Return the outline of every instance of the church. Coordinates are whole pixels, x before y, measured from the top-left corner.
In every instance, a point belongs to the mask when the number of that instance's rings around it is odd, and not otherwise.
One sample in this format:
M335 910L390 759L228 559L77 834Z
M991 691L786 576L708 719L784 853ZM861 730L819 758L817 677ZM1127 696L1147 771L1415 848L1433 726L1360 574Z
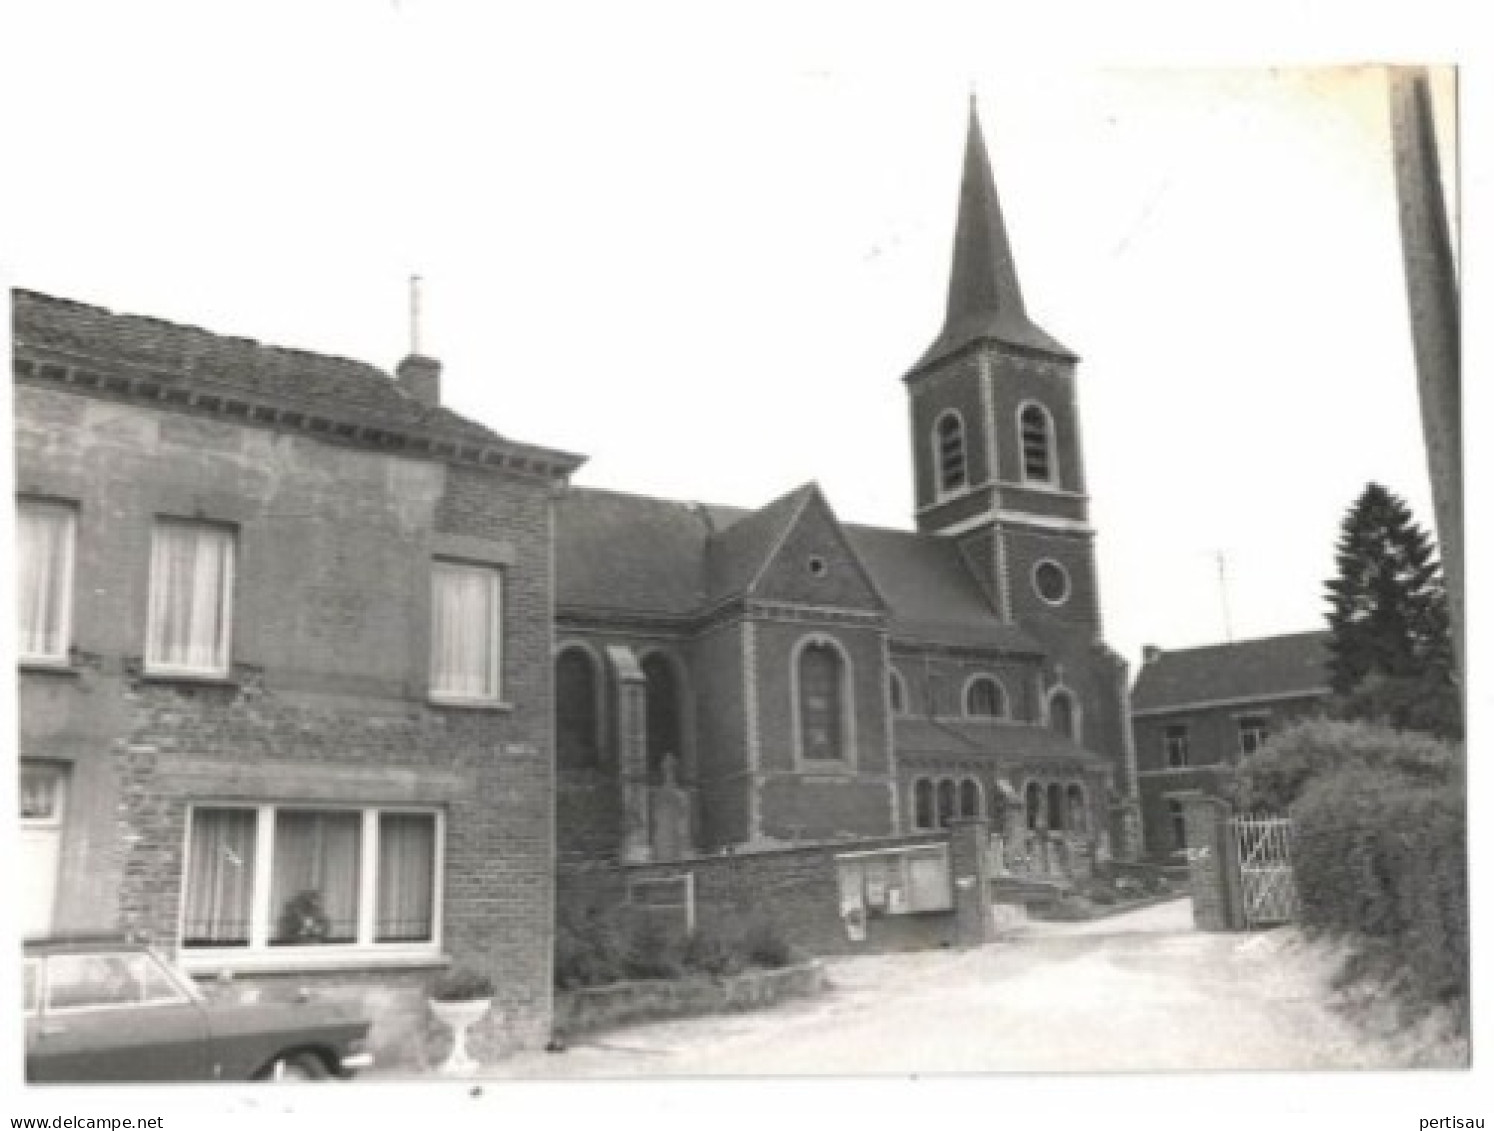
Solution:
M916 532L843 523L818 485L798 485L755 511L569 486L555 509L556 860L654 862L804 843L883 837L943 828L956 818L983 816L1013 844L1038 840L1082 844L1100 857L1134 858L1140 851L1126 662L1104 643L1078 406L1077 356L1028 316L978 115L972 100L944 325L903 377L909 412Z

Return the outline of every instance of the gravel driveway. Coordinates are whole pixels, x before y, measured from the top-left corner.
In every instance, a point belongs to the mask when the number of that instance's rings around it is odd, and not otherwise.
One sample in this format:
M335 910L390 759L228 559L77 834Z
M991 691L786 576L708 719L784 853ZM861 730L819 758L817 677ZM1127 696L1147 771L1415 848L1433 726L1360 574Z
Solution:
M1327 1005L1331 965L1291 928L1254 934L1207 934L1192 929L1190 903L1184 899L1104 920L1074 924L1028 922L985 948L830 960L831 992L764 1012L653 1023L581 1038L564 1054L521 1054L485 1072L491 1078L571 1078L875 1073L900 1075L981 1072L1395 1068L1408 1066L1390 1042L1367 1039Z

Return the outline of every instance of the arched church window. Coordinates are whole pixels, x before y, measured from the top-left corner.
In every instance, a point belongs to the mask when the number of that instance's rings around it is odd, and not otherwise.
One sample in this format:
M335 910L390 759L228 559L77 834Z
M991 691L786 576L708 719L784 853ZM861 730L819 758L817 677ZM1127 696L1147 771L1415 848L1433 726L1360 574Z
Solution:
M1053 420L1047 409L1036 403L1028 403L1020 410L1019 421L1024 480L1051 485L1058 483Z
M957 813L957 790L954 780L946 779L939 783L937 792L938 812L938 824L940 828L947 828Z
M935 788L932 781L922 777L916 781L914 787L914 827L921 830L935 828Z
M1053 693L1049 701L1049 718L1051 729L1077 742L1079 738L1078 721L1078 712L1073 695L1068 690L1058 690Z
M964 708L966 716L984 718L999 718L1007 716L1006 697L1003 689L995 678L988 676L977 676L967 683Z
M665 758L673 755L679 764L683 764L680 688L675 668L668 658L658 652L647 655L639 665L645 678L645 715L647 762L650 779L660 779Z
M1052 831L1063 831L1066 827L1062 787L1057 783L1052 783L1048 786L1047 795L1048 828Z
M959 810L961 818L974 818L981 816L982 804L980 785L976 780L967 778L960 783Z
M935 430L935 453L938 488L941 495L961 490L968 484L968 475L964 424L959 414L951 411L944 414L938 420Z
M584 648L572 647L559 652L556 662L556 682L555 699L557 758L561 766L576 768L595 767L600 760L599 700L596 667L590 654Z
M813 641L801 647L797 666L800 749L802 758L809 760L841 760L845 754L846 708L845 663L839 651L827 642Z
M899 716L907 714L907 696L906 685L899 672L891 669L888 674L888 688L889 702L892 713Z
M1040 784L1035 782L1029 782L1025 788L1024 793L1024 806L1026 814L1027 828L1032 829L1037 829L1041 821L1043 804L1043 793Z
M1088 822L1083 788L1078 784L1070 784L1067 788L1066 793L1068 817L1067 822L1069 828L1080 833L1087 832Z

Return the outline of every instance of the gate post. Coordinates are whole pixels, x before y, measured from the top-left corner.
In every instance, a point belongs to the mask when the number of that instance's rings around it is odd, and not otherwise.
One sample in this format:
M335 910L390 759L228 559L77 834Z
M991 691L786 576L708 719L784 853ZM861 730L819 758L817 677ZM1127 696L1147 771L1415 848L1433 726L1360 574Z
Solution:
M984 818L960 818L950 822L949 858L956 917L956 937L959 946L976 946L991 942L995 937L989 858L986 848L989 841L989 824Z
M1238 859L1228 822L1229 806L1222 800L1195 790L1167 795L1182 804L1185 824L1185 839L1195 927L1202 930L1223 931L1239 928L1243 918L1240 908Z

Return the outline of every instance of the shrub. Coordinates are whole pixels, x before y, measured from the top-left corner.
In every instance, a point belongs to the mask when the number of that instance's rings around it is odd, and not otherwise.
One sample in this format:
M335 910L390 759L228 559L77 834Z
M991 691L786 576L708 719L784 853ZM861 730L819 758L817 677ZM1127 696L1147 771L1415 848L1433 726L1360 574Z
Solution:
M629 979L677 979L686 975L686 969L682 957L682 941L662 926L657 918L646 914L635 913L629 934L624 974Z
M629 938L621 913L615 910L607 912L593 906L578 916L564 913L557 920L554 979L557 986L564 989L607 984L624 979L628 963Z
M1452 748L1428 735L1394 730L1375 724L1315 718L1298 723L1273 736L1265 747L1248 758L1236 770L1230 791L1238 811L1286 813L1314 778L1342 769L1357 768L1390 772L1419 785L1440 785L1451 781L1457 758Z
M1413 991L1427 1001L1467 1002L1469 947L1465 804L1458 785L1424 783L1413 775L1354 767L1321 777L1305 789L1291 812L1294 819L1293 863L1303 923L1328 930L1353 933L1398 958L1407 971Z
M493 997L495 991L494 984L490 978L485 975L466 967L457 967L441 973L435 980L430 991L430 999L441 1002L463 1002L480 1000Z
M731 976L740 973L747 968L748 962L740 944L740 939L713 927L699 927L685 943L681 957L686 968L716 977Z
M803 956L799 949L782 935L776 925L760 920L751 924L743 934L741 944L747 963L768 969L776 969L802 962Z

